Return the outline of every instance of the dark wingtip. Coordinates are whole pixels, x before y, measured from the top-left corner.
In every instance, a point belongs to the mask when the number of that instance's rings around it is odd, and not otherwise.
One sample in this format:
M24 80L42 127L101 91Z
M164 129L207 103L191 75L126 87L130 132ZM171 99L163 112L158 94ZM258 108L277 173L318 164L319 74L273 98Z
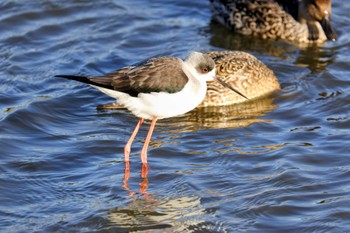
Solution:
M53 77L56 77L68 79L81 82L87 84L92 85L109 89L113 89L113 85L112 87L109 83L104 83L95 78L91 77L90 78L85 76L66 75L56 75Z
M95 84L95 83L91 81L88 77L84 76L67 75L66 75L55 75L55 77L63 78L72 80L77 81L84 83L91 84Z
M55 75L54 77L64 78L78 81L89 80L86 76L82 76L68 75Z

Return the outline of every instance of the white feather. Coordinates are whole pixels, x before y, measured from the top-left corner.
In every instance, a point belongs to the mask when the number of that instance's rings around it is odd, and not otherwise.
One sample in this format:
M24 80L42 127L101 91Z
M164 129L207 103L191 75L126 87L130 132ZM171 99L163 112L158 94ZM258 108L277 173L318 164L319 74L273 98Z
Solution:
M190 111L198 106L205 98L207 87L206 81L213 80L216 72L215 68L207 74L199 74L193 66L191 62L184 61L182 65L183 70L190 80L187 83L181 91L174 93L161 92L141 93L136 97L131 96L125 93L96 86L91 85L108 95L118 100L118 103L123 105L135 115L140 118L149 119L156 117L159 119L171 117L183 114Z

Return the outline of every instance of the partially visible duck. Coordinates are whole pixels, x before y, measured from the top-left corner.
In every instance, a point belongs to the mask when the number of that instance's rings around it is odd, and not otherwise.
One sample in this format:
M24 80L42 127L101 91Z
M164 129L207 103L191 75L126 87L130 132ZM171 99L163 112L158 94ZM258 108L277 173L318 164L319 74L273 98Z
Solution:
M331 8L331 0L210 0L214 20L226 26L235 32L245 35L250 35L259 36L265 39L280 39L288 41L292 41L302 43L322 43L328 40L335 41L336 37L330 24Z
M275 91L280 90L280 85L272 70L254 56L245 52L237 51L215 51L207 53L215 62L216 70L216 76L223 81L233 87L249 99L249 100L267 95ZM219 84L219 85L215 82L208 82L208 88L206 96L203 102L198 107L230 105L247 101L244 97L240 96Z

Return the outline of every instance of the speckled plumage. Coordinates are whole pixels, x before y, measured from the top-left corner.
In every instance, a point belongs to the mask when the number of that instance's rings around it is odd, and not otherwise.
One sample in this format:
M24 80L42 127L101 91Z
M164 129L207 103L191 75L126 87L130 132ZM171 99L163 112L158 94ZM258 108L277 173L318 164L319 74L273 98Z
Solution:
M239 91L250 99L258 98L280 89L280 86L278 81L272 70L268 68L265 64L252 55L244 52L236 51L215 51L207 53L216 63L216 76ZM232 91L215 82L207 82L208 88L206 96L203 102L199 105L200 107L209 106L213 106L228 105L247 101L246 99Z
M259 36L265 39L279 39L303 43L307 43L311 42L320 43L324 42L328 39L334 41L336 38L330 24L331 6L331 0L210 0L214 20L226 26L235 32L245 35L250 35Z

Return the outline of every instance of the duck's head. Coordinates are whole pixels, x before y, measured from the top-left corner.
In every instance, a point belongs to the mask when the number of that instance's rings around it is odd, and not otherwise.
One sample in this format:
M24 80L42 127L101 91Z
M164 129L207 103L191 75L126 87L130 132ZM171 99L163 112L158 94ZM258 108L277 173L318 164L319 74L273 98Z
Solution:
M316 22L320 24L322 28L324 33L328 40L334 41L336 40L336 36L332 29L330 21L331 11L331 0L305 0L301 2L299 8L300 16L306 23L308 27L309 31L309 39L315 41L319 39L319 31L317 27Z

